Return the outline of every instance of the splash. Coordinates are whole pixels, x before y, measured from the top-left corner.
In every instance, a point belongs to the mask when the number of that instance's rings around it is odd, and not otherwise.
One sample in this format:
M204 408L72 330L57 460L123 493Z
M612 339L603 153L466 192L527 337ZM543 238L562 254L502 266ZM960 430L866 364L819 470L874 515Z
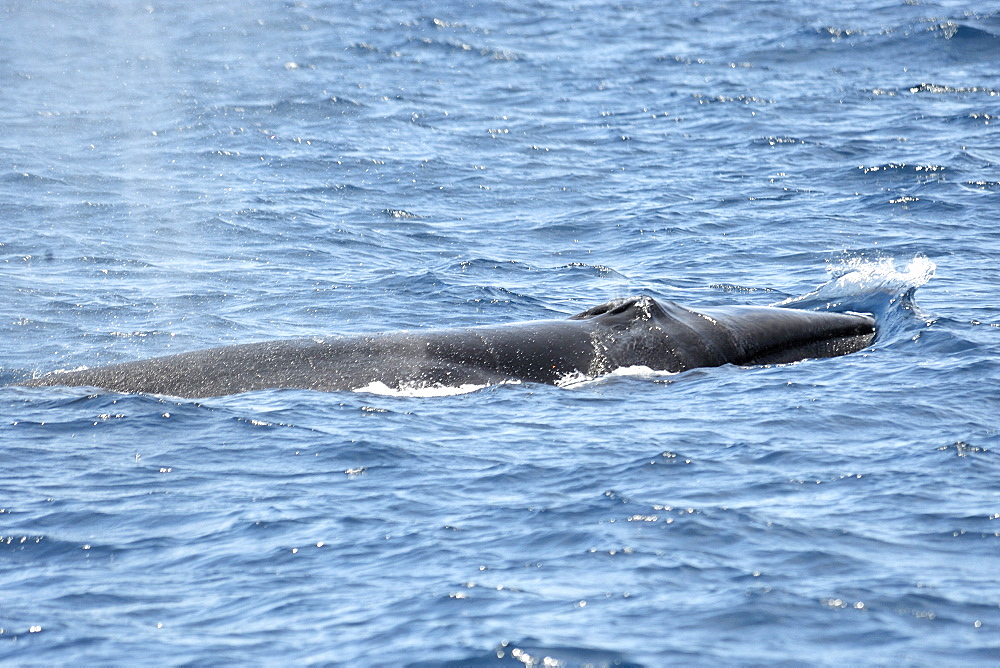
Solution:
M936 270L935 263L923 255L912 258L903 268L898 268L894 258L881 258L874 261L863 258L853 258L838 264L831 264L828 268L833 278L809 293L778 302L772 306L794 306L800 308L819 308L832 309L867 301L880 296L892 303L930 281Z

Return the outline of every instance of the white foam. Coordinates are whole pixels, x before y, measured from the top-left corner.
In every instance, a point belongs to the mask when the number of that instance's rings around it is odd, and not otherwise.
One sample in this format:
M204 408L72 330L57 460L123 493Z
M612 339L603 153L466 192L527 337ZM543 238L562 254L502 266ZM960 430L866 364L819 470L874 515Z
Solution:
M84 365L75 368L69 369L56 369L51 371L43 375L57 375L74 373L87 370L91 367Z
M609 378L616 377L631 377L653 379L676 375L677 373L664 370L656 370L644 365L635 365L626 367L620 367L608 373L597 376L590 376L577 372L565 376L556 382L557 386L565 388L575 388L585 386L593 383L602 382Z
M485 388L489 384L464 384L456 386L446 386L441 384L425 385L403 385L397 388L391 387L380 381L374 381L363 387L355 388L353 392L362 392L386 396L407 397L433 397L459 395L474 392Z
M574 372L565 375L555 381L555 385L559 387L569 387L592 381L596 378L579 372Z

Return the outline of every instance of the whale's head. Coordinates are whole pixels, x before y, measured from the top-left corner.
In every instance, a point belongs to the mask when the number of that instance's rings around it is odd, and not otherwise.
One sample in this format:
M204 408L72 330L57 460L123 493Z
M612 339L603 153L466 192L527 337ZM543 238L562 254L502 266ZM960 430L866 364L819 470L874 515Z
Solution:
M727 334L734 349L732 362L741 365L754 365L787 363L809 358L822 358L842 356L860 351L873 343L877 332L875 319L866 314L846 312L809 311L789 308L737 306L702 309L701 315L715 321Z
M587 320L597 325L604 354L613 366L641 365L660 370L678 371L701 366L717 366L728 363L743 365L782 363L817 357L832 357L856 352L871 344L875 334L875 322L871 317L860 314L818 312L769 307L735 306L692 310L670 301L658 301L649 296L641 295L611 301L573 316L572 320Z

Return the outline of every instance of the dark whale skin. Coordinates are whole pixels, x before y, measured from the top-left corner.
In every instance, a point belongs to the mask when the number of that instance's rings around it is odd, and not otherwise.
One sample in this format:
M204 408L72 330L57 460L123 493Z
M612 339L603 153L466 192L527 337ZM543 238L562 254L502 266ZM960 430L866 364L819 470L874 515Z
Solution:
M573 376L596 377L622 367L644 366L654 370L678 372L698 367L787 363L809 358L832 357L856 352L870 345L876 335L875 321L868 315L806 311L773 307L729 306L693 310L669 301L659 302L646 295L611 301L568 318L466 328L413 330L368 335L297 339L228 346L70 372L56 372L22 383L27 386L85 386L123 393L146 393L192 398L233 394L269 388L295 388L328 391L355 390L378 382L395 389L518 381L553 384Z

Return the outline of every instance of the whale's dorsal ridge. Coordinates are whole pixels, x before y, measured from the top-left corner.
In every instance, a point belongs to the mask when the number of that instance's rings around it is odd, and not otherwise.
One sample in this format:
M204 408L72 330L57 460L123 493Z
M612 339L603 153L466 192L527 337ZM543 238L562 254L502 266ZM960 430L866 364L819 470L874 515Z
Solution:
M630 314L632 319L638 319L647 320L665 314L664 309L658 301L649 295L636 295L623 298L615 299L572 316L569 320L582 320L595 318L601 316L618 316L624 314ZM673 302L664 302L670 306Z

